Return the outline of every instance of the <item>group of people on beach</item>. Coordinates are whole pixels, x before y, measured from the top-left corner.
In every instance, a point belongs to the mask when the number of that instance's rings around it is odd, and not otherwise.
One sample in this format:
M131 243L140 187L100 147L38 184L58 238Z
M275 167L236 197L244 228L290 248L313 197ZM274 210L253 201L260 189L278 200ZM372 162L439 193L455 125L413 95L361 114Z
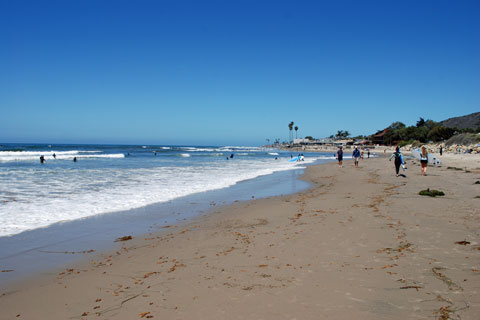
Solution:
M400 176L400 166L404 171L407 169L405 161L399 147L397 146L394 153L390 156L389 161L394 160L396 176ZM428 152L424 145L422 146L420 155L421 171L422 176L427 176L428 156ZM353 151L352 156L354 163L355 168L358 168L360 159L363 159L363 150L361 153L357 146ZM335 157L338 161L339 168L343 168L343 148L339 147ZM367 148L368 152L368 159L370 156L370 152ZM442 155L442 150L441 148L440 155Z
M394 159L395 169L397 178L399 175L399 169L401 165L404 171L406 168L406 164L402 154L401 153L400 148L397 146L394 153L390 156L389 160L390 162L393 157ZM422 177L427 175L428 157L428 152L424 145L423 147L422 145L420 156L421 169L421 173ZM442 149L440 149L440 155L442 155Z
M358 168L359 162L360 159L364 159L364 150L360 151L356 145L355 148L352 154L352 157L354 161L354 165L357 169ZM336 155L336 159L338 160L339 166L341 169L343 166L343 147L339 147L337 152ZM367 147L366 151L367 151L368 158L370 158L370 151Z

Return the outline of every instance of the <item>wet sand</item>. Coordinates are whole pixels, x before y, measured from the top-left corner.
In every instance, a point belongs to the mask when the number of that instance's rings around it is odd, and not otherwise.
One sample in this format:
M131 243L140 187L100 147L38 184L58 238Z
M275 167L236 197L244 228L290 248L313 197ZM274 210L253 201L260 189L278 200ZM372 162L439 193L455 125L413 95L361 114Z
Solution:
M480 312L480 181L480 168L450 169L446 166L428 169L428 177L421 176L419 164L410 160L404 177L395 177L393 163L384 158L362 160L358 169L348 160L341 169L333 163L309 167L303 177L314 185L306 191L292 195L249 201L215 209L211 214L188 223L167 227L161 232L117 243L118 247L111 252L96 255L81 263L2 288L0 295L0 319L324 319L477 319ZM442 190L446 196L433 198L418 195L419 191L427 188Z

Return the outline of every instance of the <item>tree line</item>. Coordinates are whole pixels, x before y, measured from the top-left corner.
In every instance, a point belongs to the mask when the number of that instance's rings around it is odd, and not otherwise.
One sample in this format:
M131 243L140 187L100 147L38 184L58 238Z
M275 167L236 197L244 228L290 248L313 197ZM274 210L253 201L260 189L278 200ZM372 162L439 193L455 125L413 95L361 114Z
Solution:
M431 141L436 142L447 140L456 134L465 133L471 133L480 132L480 127L475 130L470 128L464 129L445 127L439 123L432 120L425 120L420 117L416 124L408 127L403 122L394 122L388 127L384 137L384 143L388 145L395 144L408 144L417 141L423 143Z

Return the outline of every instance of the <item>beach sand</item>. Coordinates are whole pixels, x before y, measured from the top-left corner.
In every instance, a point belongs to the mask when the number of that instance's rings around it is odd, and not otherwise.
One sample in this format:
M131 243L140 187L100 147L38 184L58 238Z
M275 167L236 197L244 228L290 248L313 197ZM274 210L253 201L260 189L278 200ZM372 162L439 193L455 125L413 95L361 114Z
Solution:
M87 260L66 269L36 276L26 281L14 283L0 292L0 319L421 319L480 319L480 183L480 166L464 170L429 167L427 177L420 176L420 167L415 161L409 161L405 177L395 177L394 165L385 158L362 160L357 170L349 160L340 168L334 163L312 166L307 169L304 178L312 183L312 188L298 194L236 203L225 207L215 207L209 215L125 242L117 242L113 252L93 255ZM433 198L418 195L419 191L427 188L442 190L446 196ZM451 167L463 168L450 158Z

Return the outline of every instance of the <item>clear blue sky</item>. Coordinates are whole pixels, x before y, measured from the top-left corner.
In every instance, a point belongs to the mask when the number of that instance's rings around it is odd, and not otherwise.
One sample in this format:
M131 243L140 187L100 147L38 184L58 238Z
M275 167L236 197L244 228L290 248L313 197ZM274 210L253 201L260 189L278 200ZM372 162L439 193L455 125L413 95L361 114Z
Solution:
M480 111L480 1L404 1L259 1L173 1L72 0L44 1L0 0L0 142L197 144L260 145L268 138L286 140L288 136L288 122L295 121L301 136L325 137L339 130L347 130L354 135L372 133L399 120L411 126L421 117L437 121Z

